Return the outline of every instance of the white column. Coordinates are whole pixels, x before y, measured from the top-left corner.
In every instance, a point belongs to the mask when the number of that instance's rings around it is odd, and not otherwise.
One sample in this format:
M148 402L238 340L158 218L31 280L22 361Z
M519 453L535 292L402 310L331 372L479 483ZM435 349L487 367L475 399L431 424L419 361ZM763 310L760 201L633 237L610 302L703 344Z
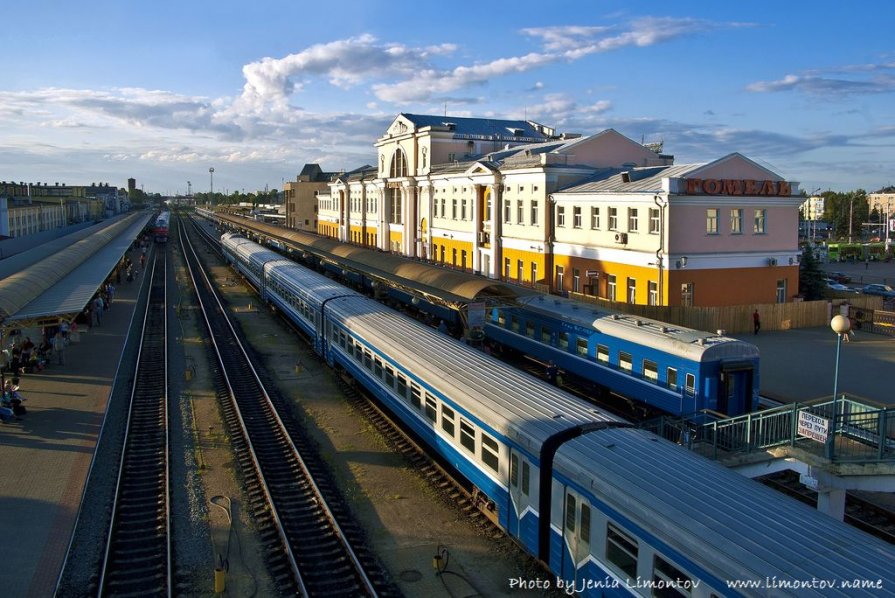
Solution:
M499 279L503 271L503 258L501 248L502 226L501 213L502 215L502 195L499 191L501 184L493 183L489 185L491 199L491 229L490 233L491 255L491 269L490 278L495 279Z
M472 261L472 268L475 273L481 272L481 263L479 231L482 229L482 224L480 214L478 209L479 205L479 191L480 187L477 185L472 185L473 194L471 207L473 218L473 238Z

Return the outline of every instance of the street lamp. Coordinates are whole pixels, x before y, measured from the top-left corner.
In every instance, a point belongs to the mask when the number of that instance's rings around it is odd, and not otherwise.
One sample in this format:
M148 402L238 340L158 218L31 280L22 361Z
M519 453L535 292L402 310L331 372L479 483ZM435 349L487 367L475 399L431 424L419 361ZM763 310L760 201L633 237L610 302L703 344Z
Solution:
M214 203L213 188L213 178L214 168L210 166L209 170L210 176L210 202L213 206Z
M836 362L835 360L833 399L832 404L832 415L826 445L826 455L828 459L832 459L834 448L836 427L838 408L838 385L840 353L843 336L849 333L851 326L849 318L840 314L833 317L830 323L831 328L837 335Z

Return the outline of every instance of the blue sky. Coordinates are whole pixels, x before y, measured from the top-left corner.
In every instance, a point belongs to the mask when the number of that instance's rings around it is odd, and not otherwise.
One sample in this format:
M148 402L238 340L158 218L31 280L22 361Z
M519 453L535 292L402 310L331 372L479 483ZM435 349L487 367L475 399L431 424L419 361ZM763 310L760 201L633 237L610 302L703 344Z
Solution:
M373 143L399 112L534 120L563 132L591 134L611 127L638 141L661 142L679 164L712 160L732 152L742 153L808 189L876 190L895 181L895 4L887 2L731 2L551 1L476 2L338 1L157 1L151 2L34 0L4 6L5 42L0 62L4 82L0 99L0 180L78 184L104 182L123 187L130 176L147 191L167 194L208 191L212 166L216 191L253 191L294 179L304 163L317 162L327 171L376 163Z

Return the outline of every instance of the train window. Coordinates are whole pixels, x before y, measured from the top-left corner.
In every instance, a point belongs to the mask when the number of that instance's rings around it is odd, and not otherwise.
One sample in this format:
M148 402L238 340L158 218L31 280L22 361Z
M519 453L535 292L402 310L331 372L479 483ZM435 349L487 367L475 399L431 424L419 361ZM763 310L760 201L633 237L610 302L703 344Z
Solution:
M383 365L381 359L378 357L374 357L374 373L377 378L382 379L383 371Z
M526 324L526 336L528 336L532 338L535 338L535 327L533 322L527 321Z
M632 370L632 358L631 354L620 350L619 355L619 369L629 372L633 371Z
M355 345L355 356L358 362L362 362L363 360L363 349L361 344L356 342Z
M654 563L653 579L654 583L653 596L664 598L674 598L691 595L692 580L685 574L659 556L655 556Z
M588 340L585 338L578 338L576 342L577 352L579 355L586 356L587 354Z
M441 406L442 424L442 429L452 437L454 436L455 427L454 422L454 411L446 406L442 404Z
M407 393L406 384L406 379L404 375L399 373L397 377L397 393L402 399L406 398Z
M611 523L608 523L607 534L606 556L609 561L615 565L632 579L636 577L638 553L638 546L636 541Z
M385 365L385 380L386 384L390 387L394 387L394 371L391 366Z
M511 316L511 328L514 332L518 332L520 329L520 321L518 317L519 316Z
M582 502L581 507L580 522L579 537L581 541L589 543L590 541L591 513L590 506Z
M551 336L549 328L545 326L541 326L541 342L546 344L550 344Z
M498 308L497 313L497 319L498 323L501 327L505 327L506 323L506 316L502 310Z
M691 395L695 394L696 389L695 388L695 375L691 373L686 373L686 392Z
M602 345L598 345L596 353L597 361L605 363L609 363L609 350L608 346Z
M559 347L565 350L568 350L569 342L568 333L563 332L559 334Z
M425 413L428 418L433 422L437 422L437 403L435 399L427 394L425 401Z
M364 366L369 370L373 369L372 368L372 353L368 350L364 349Z
M461 445L474 454L475 452L475 428L470 424L461 418L460 421L460 437Z
M421 409L422 399L421 394L422 392L419 386L415 383L411 382L410 384L411 388L411 402L416 409Z
M567 494L566 499L566 506L565 521L566 529L571 532L575 532L576 508L576 501L574 495L570 494Z
M493 470L496 472L499 470L499 447L498 442L489 436L483 433L482 435L481 456L483 462Z
M518 479L519 475L518 466L518 456L515 454L511 454L510 467L510 482L513 487L518 487Z
M643 375L644 379L648 380L653 383L658 383L658 373L657 364L652 361L644 359L643 362Z
M677 381L677 369L669 367L667 370L667 374L666 383L667 387L673 390L677 390L678 386Z
M530 474L530 466L527 461L523 461L522 468L521 490L524 496L529 496Z
M345 331L339 331L339 342L342 347L345 348L347 343L347 335L343 332Z

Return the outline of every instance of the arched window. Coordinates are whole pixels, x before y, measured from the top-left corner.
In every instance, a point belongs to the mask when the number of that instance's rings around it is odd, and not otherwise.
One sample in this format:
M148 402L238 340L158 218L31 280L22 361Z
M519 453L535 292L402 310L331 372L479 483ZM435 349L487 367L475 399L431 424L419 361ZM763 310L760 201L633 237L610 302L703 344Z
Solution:
M398 149L393 156L391 161L390 168L389 177L393 178L400 177L407 177L407 163L405 153L400 149Z

